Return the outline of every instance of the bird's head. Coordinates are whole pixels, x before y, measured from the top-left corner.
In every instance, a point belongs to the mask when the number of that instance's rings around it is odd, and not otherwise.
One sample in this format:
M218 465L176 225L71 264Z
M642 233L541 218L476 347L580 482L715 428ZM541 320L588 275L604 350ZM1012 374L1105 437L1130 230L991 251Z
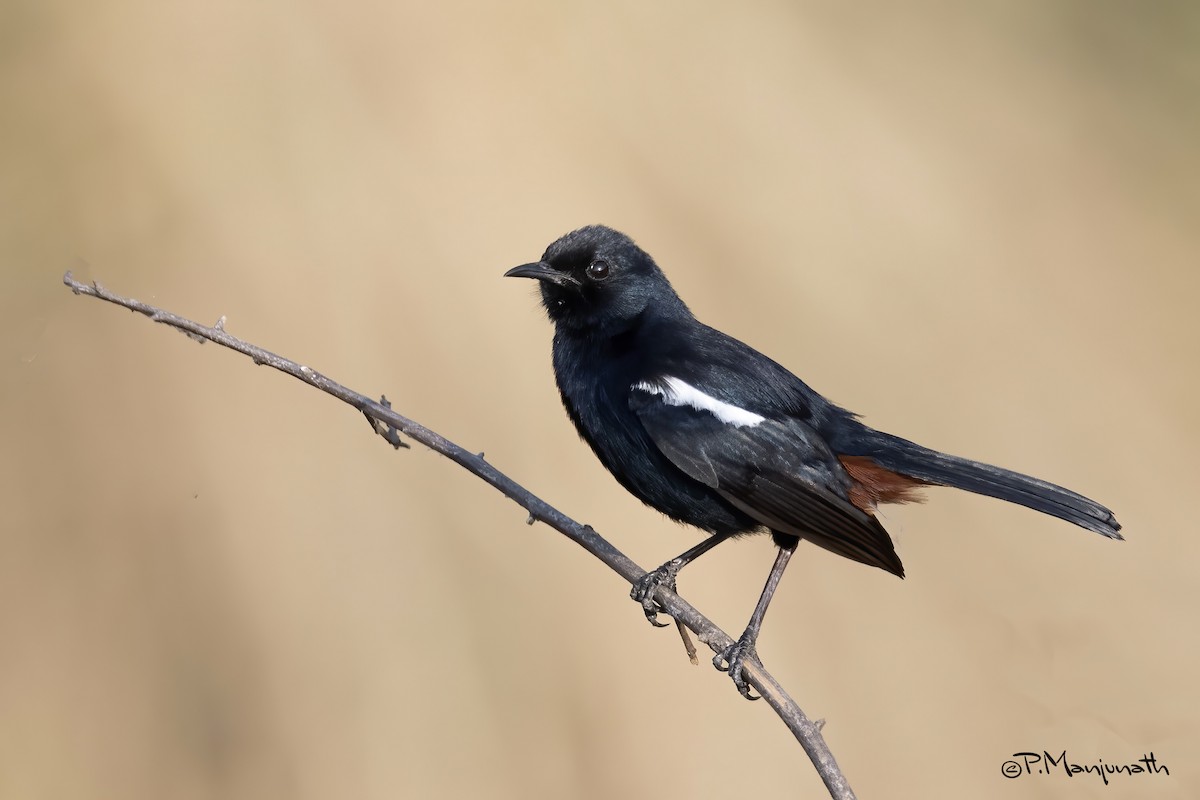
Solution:
M608 227L593 225L569 233L552 243L539 261L510 269L504 276L533 278L539 281L543 303L551 320L559 327L581 332L602 334L619 332L629 328L650 307L686 309L653 259L627 236Z

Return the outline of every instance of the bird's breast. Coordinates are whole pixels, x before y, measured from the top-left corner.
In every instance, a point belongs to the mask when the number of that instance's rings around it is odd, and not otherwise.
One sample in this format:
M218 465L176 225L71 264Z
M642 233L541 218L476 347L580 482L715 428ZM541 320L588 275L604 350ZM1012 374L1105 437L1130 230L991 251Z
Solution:
M757 527L757 523L733 507L713 489L687 475L670 461L654 443L630 405L632 387L646 378L645 371L637 358L567 346L556 339L554 357L555 375L563 404L579 434L588 444L602 464L624 488L644 503L674 519L712 532L737 533Z

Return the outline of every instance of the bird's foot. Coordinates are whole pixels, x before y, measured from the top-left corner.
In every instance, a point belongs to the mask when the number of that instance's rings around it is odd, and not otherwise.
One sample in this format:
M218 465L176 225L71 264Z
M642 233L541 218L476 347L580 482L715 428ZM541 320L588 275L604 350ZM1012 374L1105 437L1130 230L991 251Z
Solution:
M727 673L733 680L740 694L750 700L756 700L761 698L751 694L749 685L743 675L743 666L747 659L757 662L758 658L755 645L755 639L748 631L743 633L739 639L716 655L713 659L713 664L716 669Z
M664 587L672 591L676 591L676 576L682 565L677 559L666 563L654 570L647 573L634 584L629 596L641 605L648 621L656 627L667 627L669 623L658 622L658 616L663 610L654 597L658 588Z

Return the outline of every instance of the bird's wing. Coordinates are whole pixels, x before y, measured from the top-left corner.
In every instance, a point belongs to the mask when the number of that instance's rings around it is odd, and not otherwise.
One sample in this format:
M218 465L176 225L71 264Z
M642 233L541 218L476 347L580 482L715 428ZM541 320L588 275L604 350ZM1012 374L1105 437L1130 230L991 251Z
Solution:
M748 345L718 330L694 321L682 336L662 335L647 344L655 350L648 362L656 374L674 376L692 385L705 387L705 392L721 400L773 417L793 417L818 426L832 416L853 415L829 402L786 368Z
M631 388L630 405L656 447L685 474L716 490L727 501L772 530L799 536L842 556L903 576L903 568L888 534L876 518L854 506L845 497L849 479L826 444L812 428L795 418L772 419L721 401L682 381L669 378L652 383L641 383Z

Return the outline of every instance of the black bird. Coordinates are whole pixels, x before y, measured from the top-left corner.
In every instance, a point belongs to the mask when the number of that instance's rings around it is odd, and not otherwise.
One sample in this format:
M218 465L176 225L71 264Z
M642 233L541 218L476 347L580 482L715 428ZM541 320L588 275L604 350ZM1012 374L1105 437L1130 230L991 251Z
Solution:
M646 575L631 593L656 625L655 589L674 586L675 576L687 563L731 537L770 530L779 551L762 594L742 636L712 662L730 674L742 695L751 696L741 671L745 658L756 658L755 644L769 601L800 539L903 578L903 567L888 534L875 515L877 504L918 500L917 490L928 485L950 486L1020 504L1114 539L1122 539L1112 511L1070 490L1026 475L935 451L866 426L852 413L828 401L779 364L745 344L696 320L652 258L624 234L604 226L588 226L567 234L550 245L540 261L512 268L504 275L538 279L544 306L554 326L553 365L562 401L577 431L619 483L640 500L675 520L701 528L712 536Z

